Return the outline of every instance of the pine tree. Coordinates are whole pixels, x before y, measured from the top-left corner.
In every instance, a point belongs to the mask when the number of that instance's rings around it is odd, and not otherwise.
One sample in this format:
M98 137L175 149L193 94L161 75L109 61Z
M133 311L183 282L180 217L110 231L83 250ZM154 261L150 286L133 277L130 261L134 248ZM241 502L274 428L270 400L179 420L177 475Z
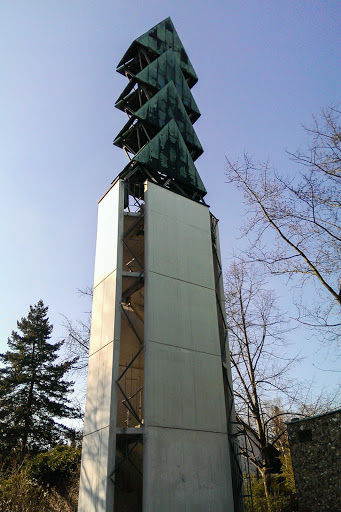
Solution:
M68 398L68 394L73 391L73 382L65 380L65 375L71 368L77 359L61 363L57 363L58 353L64 342L49 343L53 328L47 316L48 307L44 306L43 301L39 301L36 305L31 306L27 317L16 323L19 332L13 331L8 341L9 350L0 356L1 367L0 372L0 449L3 457L15 456L22 460L27 452L33 453L49 449L63 439L70 429L57 421L57 419L76 417L77 413Z

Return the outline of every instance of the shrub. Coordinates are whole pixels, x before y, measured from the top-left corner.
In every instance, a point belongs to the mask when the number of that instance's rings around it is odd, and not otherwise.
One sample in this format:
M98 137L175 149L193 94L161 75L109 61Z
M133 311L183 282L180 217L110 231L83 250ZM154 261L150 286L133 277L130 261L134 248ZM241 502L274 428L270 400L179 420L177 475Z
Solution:
M79 472L80 458L81 452L80 448L64 445L58 445L49 451L44 453L40 453L33 458L29 463L28 466L30 474L33 478L40 482L46 487L56 487L59 491L63 491L65 487L69 485L70 481L74 479L74 477L78 477Z
M0 478L0 512L49 512L50 510L48 503L48 493L44 490L43 486L38 483L38 481L31 477L26 468L22 468L21 470L14 472L7 477Z
M81 449L73 446L59 445L49 451L38 454L31 459L28 455L21 466L13 466L12 470L7 469L0 473L0 512L53 512L62 510L66 512L72 512L77 510L80 458Z

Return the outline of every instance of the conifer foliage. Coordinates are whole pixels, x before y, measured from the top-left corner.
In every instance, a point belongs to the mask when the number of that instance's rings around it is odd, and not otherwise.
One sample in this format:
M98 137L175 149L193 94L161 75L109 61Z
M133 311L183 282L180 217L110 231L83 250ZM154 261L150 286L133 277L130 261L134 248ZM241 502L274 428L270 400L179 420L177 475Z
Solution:
M33 453L46 450L62 441L68 433L69 429L57 421L57 419L76 417L77 412L71 404L68 395L72 390L73 382L66 380L65 375L71 368L78 358L64 362L57 362L58 353L64 342L50 343L53 328L47 316L48 307L41 300L35 305L30 307L28 315L17 322L18 332L14 331L8 341L8 351L0 355L1 366L0 371L0 441L2 456L6 458L10 455L22 461L27 453Z

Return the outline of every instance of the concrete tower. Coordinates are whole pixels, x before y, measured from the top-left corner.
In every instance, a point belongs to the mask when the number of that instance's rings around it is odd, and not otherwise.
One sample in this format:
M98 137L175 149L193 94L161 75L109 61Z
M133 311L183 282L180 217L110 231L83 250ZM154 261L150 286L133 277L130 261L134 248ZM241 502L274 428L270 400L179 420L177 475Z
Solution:
M192 125L201 115L190 91L197 77L171 20L167 18L133 42L120 62L117 70L130 80L115 105L128 114L130 118L113 143L124 149L129 157L129 163L99 202L92 319L79 503L79 512L230 512L239 510L240 481L236 476L233 442L234 412L224 310L223 289L217 223L204 201L206 190L193 162L204 152Z

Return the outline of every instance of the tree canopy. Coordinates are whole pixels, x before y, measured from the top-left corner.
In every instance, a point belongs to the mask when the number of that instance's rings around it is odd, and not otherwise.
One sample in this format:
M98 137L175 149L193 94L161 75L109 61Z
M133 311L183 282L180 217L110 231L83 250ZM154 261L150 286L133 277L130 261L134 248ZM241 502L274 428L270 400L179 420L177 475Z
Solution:
M67 396L73 391L73 382L66 380L65 376L75 363L76 359L58 363L59 351L63 345L63 341L55 343L50 342L53 327L49 322L47 315L48 309L41 300L35 305L30 307L28 315L17 322L18 331L13 331L8 341L8 352L0 354L0 360L3 366L0 370L0 434L1 452L4 458L11 455L22 460L27 452L33 453L46 450L52 447L62 440L71 430L56 419L77 417L78 413Z

